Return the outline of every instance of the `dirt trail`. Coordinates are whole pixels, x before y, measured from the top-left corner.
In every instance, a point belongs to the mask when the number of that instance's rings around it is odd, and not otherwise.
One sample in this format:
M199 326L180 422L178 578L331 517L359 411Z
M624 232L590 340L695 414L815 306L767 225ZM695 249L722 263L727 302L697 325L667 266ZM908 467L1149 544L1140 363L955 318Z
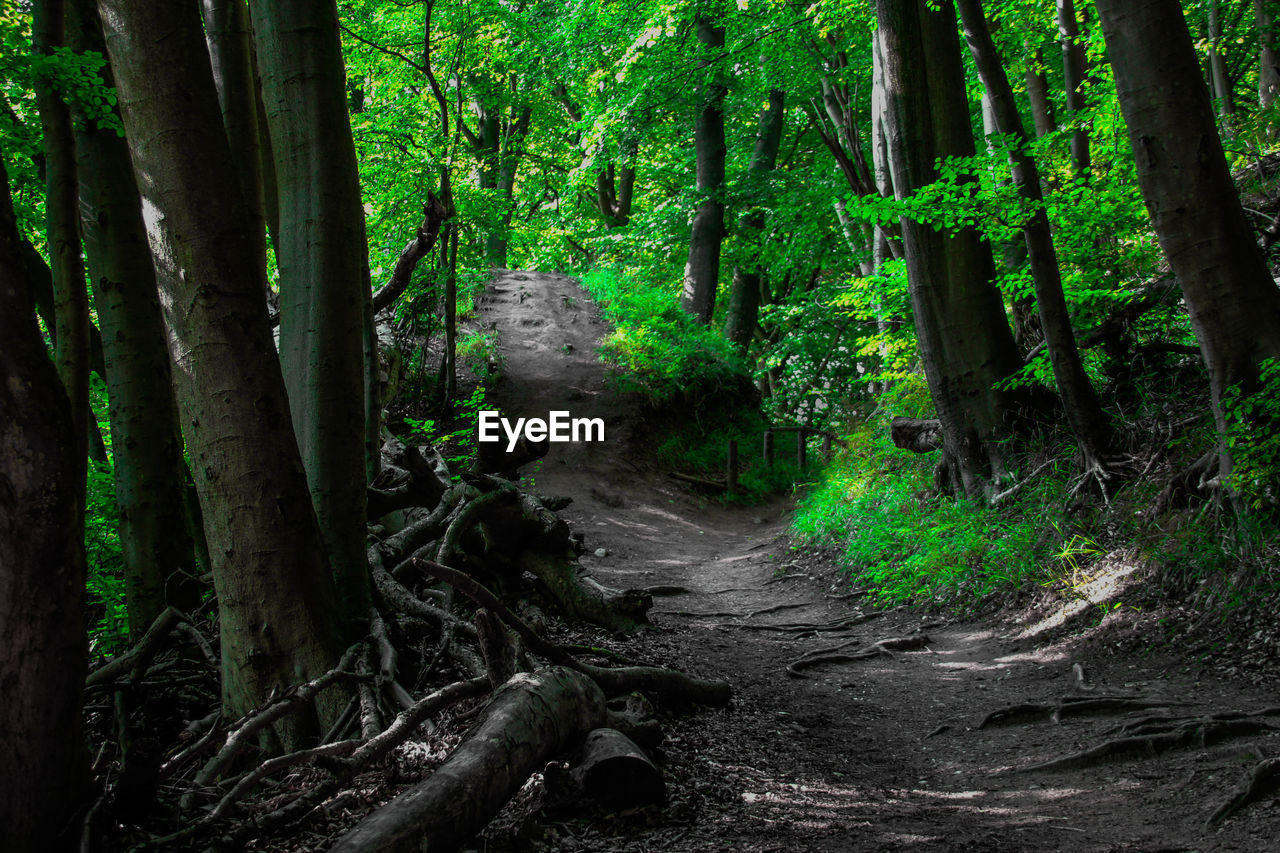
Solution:
M1274 800L1255 805L1217 831L1204 828L1207 816L1257 758L1280 753L1280 740L1272 732L1085 769L1019 773L1022 768L1095 745L1109 728L1142 716L1259 709L1275 703L1273 696L1195 671L1170 655L1125 651L1123 638L1085 641L1076 636L1052 642L1020 637L1023 625L990 621L922 626L920 616L902 610L879 613L863 600L832 596L839 586L831 567L789 552L784 537L790 507L785 501L753 508L723 508L691 495L634 451L638 412L606 390L594 347L606 328L588 297L570 278L547 274L503 271L482 298L481 319L499 331L505 376L490 396L510 416L542 416L554 408L607 421L604 444L556 444L533 475L539 492L575 498L563 515L607 556L582 561L600 580L619 587L682 586L689 592L658 599L652 617L659 630L629 643L633 654L733 682L736 699L731 709L669 718L663 748L670 800L664 809L584 818L544 807L531 794L512 806L490 832L486 849L623 851L1136 850L1280 850L1280 809ZM1098 694L1135 696L1167 703L1163 709L1077 716L976 729L983 716L1006 705ZM786 666L807 652L844 643L854 653L881 639L910 635L924 627L926 647L859 661L821 665L790 678ZM848 622L842 629L802 632L787 624ZM1072 664L1081 663L1089 683L1078 685Z

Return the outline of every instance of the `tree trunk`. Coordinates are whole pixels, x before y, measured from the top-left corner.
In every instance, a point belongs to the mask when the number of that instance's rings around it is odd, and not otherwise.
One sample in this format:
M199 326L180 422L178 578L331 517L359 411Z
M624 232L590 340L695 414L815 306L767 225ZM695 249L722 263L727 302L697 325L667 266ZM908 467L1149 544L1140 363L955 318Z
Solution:
M1013 181L1031 212L1023 230L1043 330L1056 382L1067 416L1082 452L1086 471L1105 471L1105 457L1112 445L1110 425L1081 361L1064 295L1058 261L1041 189L1037 164L1027 148L1030 141L1022 122L1011 86L989 31L980 0L956 0L964 31L978 71L989 98L996 129L1013 143L1009 156Z
M738 346L744 348L748 346L757 327L763 271L759 259L763 247L762 241L765 218L763 210L756 208L743 217L740 230L740 237L754 246L749 252L750 259L745 267L735 268L729 304L726 312L725 337ZM768 174L774 170L781 141L784 112L784 91L774 88L769 94L767 106L762 109L759 119L756 141L748 168L748 176L754 190L763 191L768 180Z
M1028 58L1025 74L1025 81L1037 138L1043 137L1056 130L1056 123L1053 116L1052 103L1049 97L1047 78L1041 48L1036 48Z
M1242 211L1216 128L1212 107L1180 3L1175 0L1096 0L1115 76L1117 91L1135 157L1140 185L1160 244L1181 287L1195 334L1210 373L1215 418L1222 443L1222 480L1226 482L1232 464L1225 440L1226 424L1220 404L1224 390L1237 383L1246 394L1257 390L1260 361L1280 355L1280 296Z
M1222 35L1219 0L1208 0L1207 18L1208 44L1208 57L1213 94L1226 135L1231 135L1231 127L1235 114L1231 85L1225 59L1222 53Z
M371 590L365 553L366 480L365 451L364 338L365 301L369 299L365 226L355 151L347 109L346 85L336 8L332 0L281 0L253 5L254 29L263 82L263 96L273 145L280 214L277 254L281 286L280 358L289 394L290 410L319 523L348 621L363 622L370 608Z
M954 488L966 495L982 495L990 480L1005 475L997 439L1006 432L1011 415L1009 396L994 386L1022 365L995 284L990 249L972 228L947 234L903 216L902 225L910 289L922 363L945 436L944 467L951 471ZM972 156L974 151L954 10L948 1L937 11L928 10L923 0L905 3L880 0L878 7L879 28L883 36L887 129L895 190L901 199L937 179L935 160L945 155Z
M83 115L77 123L81 211L85 248L103 341L114 457L114 474L130 631L136 640L169 604L188 614L201 605L199 576L188 516L181 440L164 328L142 210L125 140ZM72 40L75 50L105 52L96 5L90 0L72 0ZM101 72L108 86L114 85L109 67Z
M78 827L88 780L81 698L87 666L83 605L85 570L83 547L83 454L73 438L73 411L38 329L10 195L8 176L0 156L0 341L0 484L0 622L0 679L5 695L0 714L0 850L56 852L78 850Z
M696 188L702 200L693 220L688 255L683 281L682 308L705 326L713 317L719 277L721 246L724 234L724 186L726 149L723 105L727 91L727 82L720 68L721 62L719 55L725 44L725 29L703 13L699 13L697 25L698 40L705 50L701 71L706 75L702 83L695 129L696 171Z
M266 264L266 204L264 194L262 135L266 129L259 126L262 105L247 0L201 0L206 39L225 129L236 166L236 174L249 214L248 228L253 259L261 265L265 282Z
M224 707L235 718L266 700L267 696L332 670L344 645L336 595L294 434L285 390L255 264L248 251L247 213L236 184L225 180L235 169L222 124L197 8L192 4L105 0L100 4L135 175L148 218L148 232L167 324L179 406L200 501L219 606ZM311 727L307 719L293 719L276 728L286 745L300 742ZM333 721L341 710L342 696L323 694L317 704L323 720Z
M504 268L508 265L509 230L514 211L513 206L515 178L522 153L521 148L529 131L532 109L525 107L516 121L508 127L503 135L498 165L496 186L503 208L498 229L489 234L486 241L487 258L491 267Z
M1280 92L1280 53L1277 49L1276 21L1271 9L1271 0L1253 0L1256 26L1259 34L1260 51L1259 56L1259 102L1262 109L1270 106Z
M606 716L605 696L592 679L564 667L556 666L514 676L493 698L478 729L423 781L373 813L340 838L331 853L352 853L375 850L385 853L456 850L482 829L536 770L602 724Z
M55 357L58 373L72 405L72 442L79 455L79 473L72 482L80 481L78 502L83 509L85 476L87 472L88 432L91 410L89 398L90 347L88 298L82 261L74 138L70 110L52 81L43 75L36 75L35 84L44 151L46 235L53 284L56 332ZM32 35L34 54L48 57L65 44L65 3L61 0L37 0L33 6Z
M1080 114L1086 106L1083 88L1086 74L1086 54L1080 38L1079 25L1073 0L1056 0L1057 13L1063 66L1063 73L1068 121L1077 124L1082 120ZM1089 134L1087 129L1078 126L1072 131L1070 150L1073 167L1078 177L1087 177L1091 164Z

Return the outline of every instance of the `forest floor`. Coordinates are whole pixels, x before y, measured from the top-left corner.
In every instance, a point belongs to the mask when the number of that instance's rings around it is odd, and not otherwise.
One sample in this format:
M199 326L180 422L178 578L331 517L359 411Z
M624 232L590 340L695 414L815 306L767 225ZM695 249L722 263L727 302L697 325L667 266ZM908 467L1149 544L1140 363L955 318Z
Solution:
M657 629L630 639L593 638L635 658L731 681L736 695L730 708L662 715L666 737L659 751L669 792L666 805L616 814L555 805L534 780L504 811L481 839L485 850L618 851L1137 850L1276 850L1280 842L1280 802L1266 799L1211 830L1205 821L1261 756L1280 754L1280 739L1262 718L1215 728L1208 741L1077 769L1025 770L1119 736L1118 727L1148 718L1195 718L1226 711L1258 711L1275 703L1275 694L1147 642L1121 619L1086 620L1083 628L1032 635L1027 626L1048 612L946 623L903 609L882 612L849 591L828 560L791 549L786 535L791 505L783 498L762 506L732 508L690 493L655 462L646 440L652 416L607 390L595 346L607 328L589 296L563 275L501 272L481 300L479 321L498 331L504 374L489 396L509 416L543 416L552 409L607 421L604 443L556 444L532 475L537 492L574 498L562 515L587 538L584 566L604 583L619 587L681 587L687 591L657 598L651 617ZM813 666L792 677L787 665L815 649L843 646L837 654L855 654L886 638L916 637L920 648ZM978 726L990 712L1022 703L1044 703L999 725ZM1054 723L1048 709L1065 699L1061 719ZM1094 709L1074 698L1116 700Z

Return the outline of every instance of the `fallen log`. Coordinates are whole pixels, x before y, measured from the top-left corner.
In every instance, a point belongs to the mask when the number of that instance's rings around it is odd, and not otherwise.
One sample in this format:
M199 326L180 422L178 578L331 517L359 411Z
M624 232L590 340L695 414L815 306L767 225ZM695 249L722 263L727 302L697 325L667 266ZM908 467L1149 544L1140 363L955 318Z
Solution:
M589 733L583 746L581 762L574 772L574 776L584 794L609 807L620 808L644 806L662 802L666 795L665 784L661 772L637 744L620 731L602 726Z
M494 697L478 730L455 750L447 760L423 782L392 800L346 833L332 849L332 853L360 853L372 850L388 853L455 850L481 830L533 773L605 720L605 699L599 688L589 678L564 667L555 666L515 676Z
M897 416L892 419L890 427L890 437L896 447L916 453L928 453L942 448L944 443L941 422L937 419L922 419Z

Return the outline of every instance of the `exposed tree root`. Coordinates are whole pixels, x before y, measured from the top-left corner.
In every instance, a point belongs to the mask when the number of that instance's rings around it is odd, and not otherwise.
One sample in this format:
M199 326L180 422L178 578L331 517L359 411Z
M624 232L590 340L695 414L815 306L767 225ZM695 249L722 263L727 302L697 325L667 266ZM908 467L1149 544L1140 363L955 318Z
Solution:
M1184 706L1190 703L1125 696L1065 696L1055 702L1045 703L1019 703L989 713L975 728L981 729L993 725L1009 725L1040 719L1057 723L1066 717L1107 712L1123 712L1166 707Z
M803 622L771 624L730 624L719 626L743 630L762 631L802 635L842 631L883 616L879 611L869 613L856 613L847 617L842 617L822 623Z
M788 665L786 672L793 677L803 677L802 670L826 664L856 662L886 656L892 657L894 652L917 650L926 647L930 638L922 632L904 637L888 638L875 642L867 648L856 652L845 653L842 649L857 645L858 640L832 647L810 651Z
M1270 758L1256 764L1226 800L1220 804L1206 822L1209 827L1217 826L1245 807L1260 800L1280 787L1280 758Z
M1036 772L1086 768L1112 760L1123 760L1136 757L1151 757L1169 750L1196 746L1202 748L1226 740L1276 730L1276 727L1256 718L1222 719L1205 717L1181 723L1167 730L1109 740L1091 748L1067 756L1018 769L1018 772Z

